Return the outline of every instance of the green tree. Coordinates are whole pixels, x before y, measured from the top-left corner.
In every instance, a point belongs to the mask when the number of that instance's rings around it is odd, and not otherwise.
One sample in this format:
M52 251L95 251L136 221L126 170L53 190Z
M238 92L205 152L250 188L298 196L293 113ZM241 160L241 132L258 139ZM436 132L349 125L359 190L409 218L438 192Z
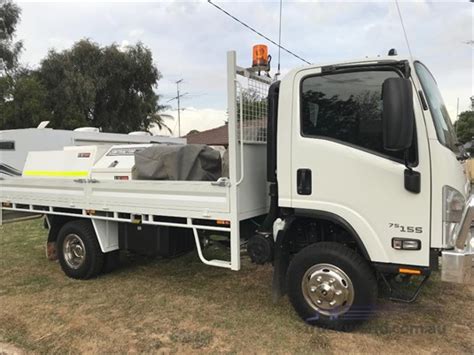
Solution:
M22 41L14 42L14 36L17 25L20 19L21 9L10 0L0 0L0 74L3 76L8 71L14 70L18 64L18 58L23 46Z
M474 139L474 111L464 111L459 115L459 119L455 123L455 128L459 142L463 144Z
M37 76L33 73L22 68L18 62L22 47L22 41L15 42L14 40L17 24L19 23L21 11L17 5L10 1L6 0L0 0L0 129L17 128L19 125L25 127L35 126L43 120L48 119L49 115L43 104L46 97L46 92L38 80Z
M20 19L21 9L10 0L0 0L0 129L11 129L37 126L42 120L50 120L53 128L73 129L82 126L96 126L107 132L127 132L139 130L147 130L153 125L167 128L160 113L165 107L158 103L159 97L154 91L161 76L153 61L151 51L140 43L123 49L114 44L103 48L89 40L80 40L69 50L59 52L51 50L36 71L26 70L19 65L19 58L22 48L22 41L14 42L16 27Z
M148 130L154 123L160 128L167 128L160 113L165 107L158 103L159 97L154 90L161 75L153 62L151 51L141 43L122 49L115 44L103 47L89 40L80 40L71 49L60 52L52 50L42 62L39 71L39 77L47 92L46 106L52 114L52 126L56 128L72 129L81 126L92 126L99 127L106 132L128 132L138 130Z
M200 133L200 131L195 129L192 130L187 133L187 137L188 136L195 134Z
M23 70L17 73L13 76L7 76L0 79L0 95L6 99L0 101L0 129L14 129L20 127L36 127L42 121L46 121L51 119L51 113L45 108L44 104L47 94L45 89L38 79L36 73Z

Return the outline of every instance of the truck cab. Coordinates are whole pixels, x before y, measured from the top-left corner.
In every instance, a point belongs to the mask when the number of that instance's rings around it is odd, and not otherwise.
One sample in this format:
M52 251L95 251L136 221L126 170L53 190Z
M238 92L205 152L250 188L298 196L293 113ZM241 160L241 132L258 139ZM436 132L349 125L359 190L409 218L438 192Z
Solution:
M277 205L272 229L275 255L274 295L287 293L300 316L307 321L319 325L340 328L368 315L374 303L378 283L386 284L393 298L397 298L390 279L415 275L421 276L421 283L413 294L398 301L413 302L432 271L438 269L438 259L443 251L443 279L459 282L472 266L472 256L464 252L472 216L472 202L469 198L470 187L459 161L463 159L452 123L433 75L420 61L392 56L326 65L313 65L291 71L279 82L273 84L269 93L268 181L273 185L273 203ZM265 231L261 230L249 245L264 244Z

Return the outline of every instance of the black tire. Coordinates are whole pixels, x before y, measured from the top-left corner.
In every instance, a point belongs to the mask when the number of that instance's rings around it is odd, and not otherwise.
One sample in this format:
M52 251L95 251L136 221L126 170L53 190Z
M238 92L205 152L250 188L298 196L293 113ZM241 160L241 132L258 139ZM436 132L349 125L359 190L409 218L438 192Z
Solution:
M366 260L356 252L338 243L330 242L320 242L306 247L296 254L290 263L287 274L287 288L289 298L294 308L301 318L309 324L332 329L350 331L357 325L370 317L374 310L377 298L377 282L374 272ZM342 314L328 314L333 310L325 310L321 313L314 302L308 301L303 290L309 288L303 286L303 279L307 271L312 275L316 275L310 270L321 270L317 272L331 272L321 266L316 266L323 264L333 266L336 272L342 270L352 287L351 302L338 306ZM318 283L318 287L312 286L310 291L305 291L307 295L312 291L317 299L320 295L315 292L325 292ZM341 278L341 285L345 285L345 279ZM324 286L331 287L327 282ZM315 281L307 281L310 283Z
M101 250L93 227L90 221L86 220L75 220L65 224L60 230L58 235L57 246L58 258L62 269L67 276L76 279L89 279L98 275L102 270L104 262L104 255ZM68 258L65 254L65 249L64 245L67 238L71 238L71 234L77 240L81 241L84 248L83 249L85 252L81 262L80 261L76 267L71 267L71 261L67 261Z

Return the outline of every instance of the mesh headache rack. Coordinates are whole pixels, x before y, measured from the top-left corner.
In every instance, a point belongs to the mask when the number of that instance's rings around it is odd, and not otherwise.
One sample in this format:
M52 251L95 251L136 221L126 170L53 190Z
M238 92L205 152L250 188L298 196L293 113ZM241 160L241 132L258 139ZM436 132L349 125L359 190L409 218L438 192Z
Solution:
M267 143L267 121L268 93L269 87L272 82L271 78L257 74L250 69L246 69L238 67L236 69L236 98L238 131L238 135L244 143Z

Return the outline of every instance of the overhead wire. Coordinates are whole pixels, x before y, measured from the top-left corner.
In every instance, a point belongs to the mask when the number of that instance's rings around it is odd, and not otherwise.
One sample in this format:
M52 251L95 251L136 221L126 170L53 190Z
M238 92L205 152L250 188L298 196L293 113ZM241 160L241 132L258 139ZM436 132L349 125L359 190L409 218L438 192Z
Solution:
M246 23L242 21L221 7L214 3L210 0L208 0L208 3L215 7L217 9L225 14L251 31L255 33L261 37L265 39L276 46L280 49L284 51L302 61L308 64L312 63L308 61L295 53L274 41L270 38L254 28Z

